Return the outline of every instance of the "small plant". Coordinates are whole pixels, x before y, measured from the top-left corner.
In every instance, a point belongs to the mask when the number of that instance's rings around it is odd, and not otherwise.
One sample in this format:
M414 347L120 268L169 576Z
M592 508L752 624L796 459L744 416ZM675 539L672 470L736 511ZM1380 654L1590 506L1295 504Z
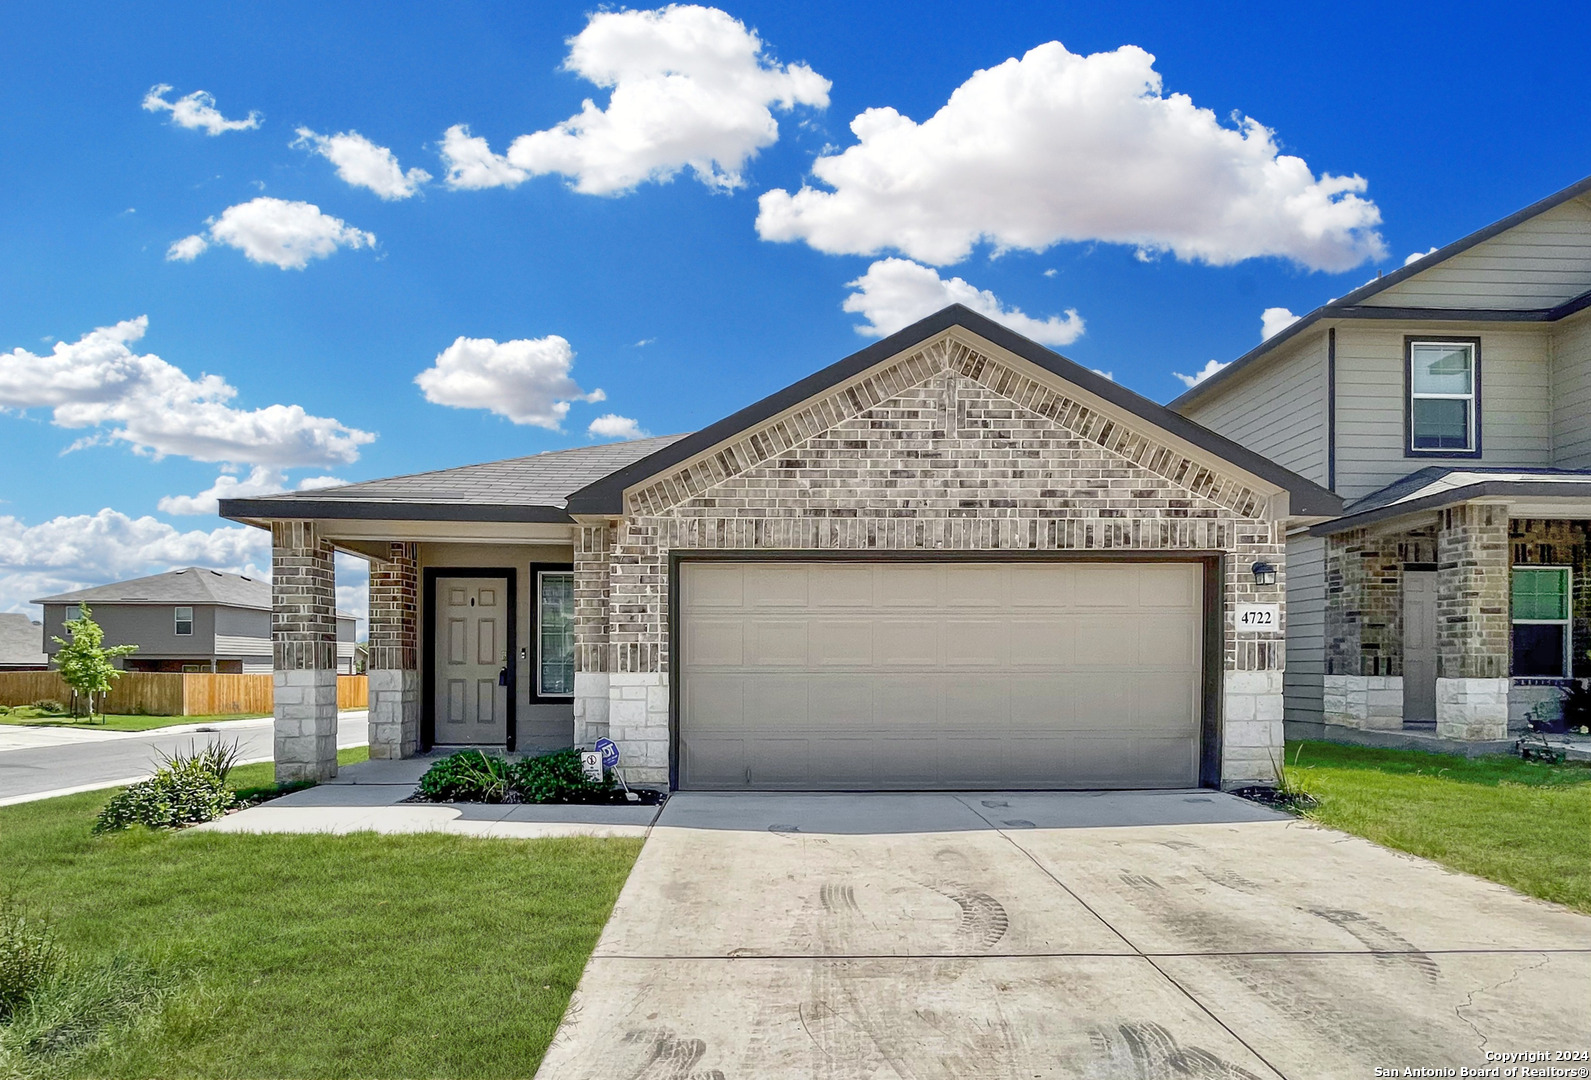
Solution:
M29 916L13 901L0 902L0 1022L8 1021L48 984L59 968L60 956L51 930L38 918Z
M112 831L139 824L155 828L172 828L214 820L237 805L236 795L226 787L226 779L239 754L238 742L229 744L211 743L200 749L163 757L155 775L148 779L131 785L111 798L101 812L94 828L95 832Z
M32 703L31 707L41 714L59 714L68 711L63 703L54 699L41 699Z
M613 787L611 776L605 772L601 782L589 779L583 770L579 750L567 749L523 760L512 766L513 784L523 801L530 803L606 801Z
M441 802L454 801L500 803L510 794L510 767L505 759L473 750L451 754L434 763L421 778L416 793L424 801Z
M90 722L93 718L96 697L101 698L110 691L113 680L120 678L121 672L114 667L112 660L137 651L137 645L104 646L104 630L92 619L89 605L81 605L79 618L65 622L68 638L52 637L53 642L61 646L54 659L62 677L76 695L82 695L86 700Z

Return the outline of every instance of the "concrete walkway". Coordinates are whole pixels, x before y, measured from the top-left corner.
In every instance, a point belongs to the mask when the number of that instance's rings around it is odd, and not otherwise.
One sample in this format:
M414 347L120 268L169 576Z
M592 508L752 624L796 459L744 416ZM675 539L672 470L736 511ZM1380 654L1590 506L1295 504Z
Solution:
M374 832L387 834L435 832L486 838L534 838L567 836L644 837L661 808L642 806L575 806L405 803L422 775L436 758L432 756L395 761L369 761L341 768L336 779L193 828L190 832L275 833L329 833Z
M1483 1066L1485 1050L1583 1049L1591 1017L1591 918L1211 791L1118 794L675 795L664 808L591 959L538 1078L647 1078L1214 1077L1365 1078L1380 1068Z

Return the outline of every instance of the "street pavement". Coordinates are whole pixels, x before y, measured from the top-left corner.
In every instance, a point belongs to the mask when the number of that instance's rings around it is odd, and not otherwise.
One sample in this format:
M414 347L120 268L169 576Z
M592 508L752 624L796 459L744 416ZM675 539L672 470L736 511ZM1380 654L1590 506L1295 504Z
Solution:
M0 806L75 791L125 784L149 776L158 765L158 755L200 747L212 742L238 742L240 762L269 761L273 756L272 718L268 717L251 720L229 721L206 725L214 730L199 731L193 726L134 733L95 731L89 729L0 726ZM338 746L343 747L363 745L367 742L367 713L362 709L339 713Z

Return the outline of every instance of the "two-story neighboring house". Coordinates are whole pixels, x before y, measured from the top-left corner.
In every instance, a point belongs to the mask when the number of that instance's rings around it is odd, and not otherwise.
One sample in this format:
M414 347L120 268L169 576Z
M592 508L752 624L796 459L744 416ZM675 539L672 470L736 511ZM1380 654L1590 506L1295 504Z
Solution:
M1287 544L1286 716L1299 734L1320 723L1383 731L1430 731L1455 740L1499 740L1570 679L1591 675L1591 557L1591 182L1589 178L1313 311L1172 402L1170 408L1329 488L1346 500L1343 515L1290 531Z
M89 605L94 619L104 630L106 645L135 644L139 651L116 662L128 671L176 672L271 673L273 664L271 640L271 589L270 582L195 566L178 570L34 600L44 608L43 640L52 660L59 647L53 639L67 637L63 624L78 617L82 605ZM336 613L338 673L354 673L356 615L340 611Z

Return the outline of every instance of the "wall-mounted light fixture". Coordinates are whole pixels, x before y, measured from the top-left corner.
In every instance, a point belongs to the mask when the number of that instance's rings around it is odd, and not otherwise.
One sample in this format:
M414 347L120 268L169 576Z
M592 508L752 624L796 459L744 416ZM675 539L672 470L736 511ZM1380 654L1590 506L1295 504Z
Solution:
M1263 586L1275 586L1277 579L1277 572L1274 565L1261 561L1256 561L1251 568L1256 585Z

